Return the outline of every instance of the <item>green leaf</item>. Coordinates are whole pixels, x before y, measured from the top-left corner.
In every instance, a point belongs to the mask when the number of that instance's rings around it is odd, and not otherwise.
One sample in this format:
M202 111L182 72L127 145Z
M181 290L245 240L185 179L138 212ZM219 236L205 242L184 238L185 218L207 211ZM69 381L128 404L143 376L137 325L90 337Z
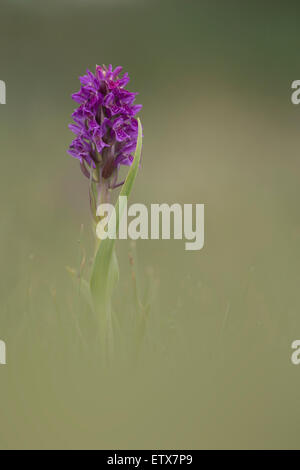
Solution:
M90 284L91 293L95 309L99 316L101 340L105 342L105 348L111 343L112 337L111 302L112 294L119 277L118 264L114 248L115 244L115 239L106 238L100 241L99 247L95 257ZM140 120L138 118L138 136L136 149L134 158L119 196L124 196L129 197L138 171L140 161L142 145L142 128ZM118 233L120 218L119 209L122 214L123 207L119 208L119 199L118 200L115 207L116 219L116 233Z

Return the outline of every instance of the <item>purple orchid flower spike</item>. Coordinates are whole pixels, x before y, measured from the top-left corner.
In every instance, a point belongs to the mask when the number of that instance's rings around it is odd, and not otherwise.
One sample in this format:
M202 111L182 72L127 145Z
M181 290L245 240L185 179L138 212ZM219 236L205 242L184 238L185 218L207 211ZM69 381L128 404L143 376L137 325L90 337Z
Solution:
M112 65L107 66L96 66L95 74L88 70L85 76L80 77L81 89L71 97L80 105L72 115L74 122L68 126L76 136L68 151L71 155L79 160L83 174L101 185L103 183L109 188L114 188L123 184L117 182L120 165L131 165L137 141L138 131L138 123L135 117L142 107L134 103L137 93L132 93L125 89L130 77L126 73L120 78L122 67L118 67L113 70Z

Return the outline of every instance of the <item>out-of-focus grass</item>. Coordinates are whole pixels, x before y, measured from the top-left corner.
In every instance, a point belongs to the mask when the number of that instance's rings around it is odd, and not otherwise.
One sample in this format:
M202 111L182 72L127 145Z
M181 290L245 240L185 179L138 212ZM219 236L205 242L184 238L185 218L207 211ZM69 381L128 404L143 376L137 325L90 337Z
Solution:
M0 107L1 131L1 219L0 246L2 271L1 282L0 338L7 341L8 365L0 368L0 448L138 448L299 447L298 369L290 364L290 343L299 336L298 258L300 228L298 210L299 188L299 109L290 105L290 82L298 77L299 66L295 61L299 31L294 8L282 15L282 6L273 3L272 12L257 1L243 7L237 2L184 2L151 2L114 9L97 5L79 8L70 15L58 9L48 17L30 1L31 8L6 2L3 9L6 20L1 29L1 79L7 80L7 105ZM117 242L121 277L113 304L121 327L115 362L107 372L100 369L96 324L65 267L78 268L85 249L87 275L93 247L87 184L75 161L65 154L72 135L67 128L73 106L69 96L78 86L77 75L98 62L123 63L133 77L132 90L138 89L143 104L144 146L142 164L131 202L205 203L206 242L200 253L186 252L182 241L138 241L134 253L134 267L141 294L149 284L153 289L143 347L132 343L136 311L130 256L134 250L130 242ZM82 223L84 227L80 245L78 240ZM130 24L124 41L124 24ZM113 24L114 40L109 35Z

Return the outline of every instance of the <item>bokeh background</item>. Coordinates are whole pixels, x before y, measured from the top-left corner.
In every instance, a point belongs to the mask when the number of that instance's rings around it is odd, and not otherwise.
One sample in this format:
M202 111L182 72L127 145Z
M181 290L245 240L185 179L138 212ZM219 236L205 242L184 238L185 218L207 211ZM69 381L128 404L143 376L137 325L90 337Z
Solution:
M300 412L300 368L291 364L291 342L300 337L299 266L299 150L300 108L291 103L291 82L300 78L299 2L216 0L65 0L46 2L35 0L2 0L0 26L0 78L7 84L7 104L0 106L1 169L0 174L1 231L0 338L6 341L8 366L0 366L0 448L198 449L205 448L299 448ZM102 63L124 66L132 78L128 89L139 92L138 102L144 105L141 115L144 128L143 161L130 202L205 203L205 248L198 252L187 252L182 241L138 241L135 247L128 241L117 242L121 278L113 302L122 327L118 340L119 356L108 372L101 370L91 315L80 300L67 267L77 269L84 258L86 277L93 246L87 183L74 159L65 153L72 137L67 125L75 105L69 96L79 88L78 76ZM148 288L150 301L145 340L133 364L125 352L131 350L131 323L135 314L133 270L141 293Z

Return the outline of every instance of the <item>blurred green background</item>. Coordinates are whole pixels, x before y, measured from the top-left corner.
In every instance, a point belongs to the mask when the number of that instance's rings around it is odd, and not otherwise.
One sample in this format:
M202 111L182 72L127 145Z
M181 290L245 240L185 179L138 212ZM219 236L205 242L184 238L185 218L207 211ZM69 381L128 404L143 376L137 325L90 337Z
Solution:
M6 341L8 366L0 366L0 448L198 449L203 448L299 448L300 412L300 369L291 364L291 342L300 337L299 266L299 146L300 108L291 103L291 82L300 78L298 2L197 0L65 0L46 2L35 0L2 0L0 26L0 79L7 83L7 104L0 106L1 169L0 174L1 233L0 338ZM66 266L77 269L85 251L87 272L93 245L87 183L76 161L65 153L72 137L67 125L75 105L69 96L79 88L78 76L102 63L124 66L132 78L128 89L139 92L138 102L144 105L141 115L144 128L143 162L130 201L148 204L160 202L205 203L205 248L198 252L187 252L182 241L138 241L135 248L127 241L117 242L121 278L113 301L122 325L118 358L108 371L101 370L91 316L79 300ZM152 294L145 342L134 366L123 358L131 346L130 325L134 314L132 268L141 288L151 286ZM134 268L130 266L128 255L134 253Z

